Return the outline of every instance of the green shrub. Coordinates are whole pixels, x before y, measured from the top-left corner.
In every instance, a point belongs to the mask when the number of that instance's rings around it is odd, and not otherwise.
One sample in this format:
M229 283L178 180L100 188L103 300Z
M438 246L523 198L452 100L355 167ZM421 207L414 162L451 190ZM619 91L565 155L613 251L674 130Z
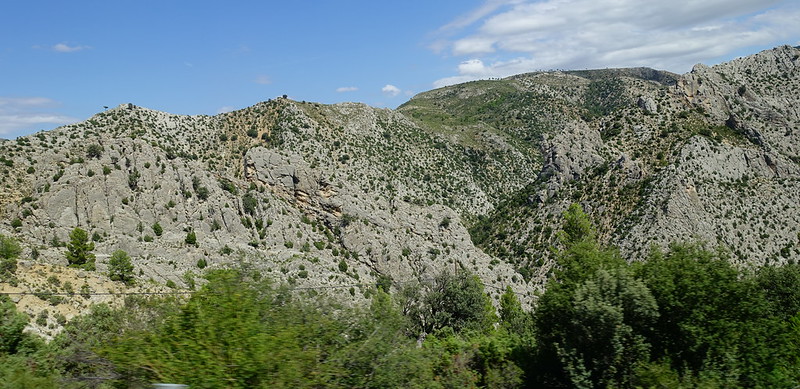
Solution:
M152 229L155 235L160 237L163 233L163 229L159 223L157 222L152 225Z
M195 232L192 230L188 232L185 238L185 243L188 245L192 245L197 246L197 238Z

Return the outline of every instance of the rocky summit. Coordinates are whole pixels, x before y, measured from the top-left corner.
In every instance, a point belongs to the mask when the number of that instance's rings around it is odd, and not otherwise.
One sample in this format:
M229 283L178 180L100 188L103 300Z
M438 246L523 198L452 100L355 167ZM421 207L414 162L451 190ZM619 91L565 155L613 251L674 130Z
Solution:
M393 111L354 103L327 105L275 98L238 111L212 116L180 116L124 103L76 124L0 142L0 234L19 240L23 251L18 272L68 265L64 250L71 231L79 226L92 237L98 273L106 272L112 252L123 249L131 258L138 284L190 286L193 276L209 268L246 266L307 293L330 293L341 299L358 301L380 280L396 287L446 271L465 270L476 274L495 297L509 286L526 305L532 304L551 270L563 213L571 203L580 203L597 227L601 242L617 246L628 261L644 260L652 247L691 240L725 251L738 266L750 267L800 260L800 48L784 46L711 67L700 64L684 75L643 68L528 73L497 80L476 81L423 92ZM20 291L44 287L21 278Z

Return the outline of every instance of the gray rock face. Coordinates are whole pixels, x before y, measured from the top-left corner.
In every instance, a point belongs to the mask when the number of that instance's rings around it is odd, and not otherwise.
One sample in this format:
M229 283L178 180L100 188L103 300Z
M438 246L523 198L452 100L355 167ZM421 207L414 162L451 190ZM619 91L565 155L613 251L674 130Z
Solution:
M720 248L730 253L732 260L743 266L757 266L800 259L800 224L795 216L800 210L798 191L800 157L798 143L800 80L797 76L800 50L786 46L715 66L697 65L690 73L677 77L674 82L659 82L626 69L572 73L596 80L602 77L615 77L625 87L617 91L618 101L628 99L629 103L602 117L571 117L565 114L556 131L547 134L540 145L544 159L542 174L531 186L534 190L518 208L505 207L481 226L483 248L493 255L524 262L537 271L554 265L548 248L559 245L553 233L559 226L561 213L573 202L579 202L590 214L604 243L618 245L628 260L645 260L653 244L666 248L671 242L702 242L710 248ZM558 91L560 99L571 99L581 104L581 82L574 82L572 88Z
M711 247L721 247L729 251L736 262L748 267L769 262L781 262L797 253L781 254L783 247L794 247L797 242L797 221L793 211L800 203L798 180L800 169L793 163L778 162L762 151L715 144L702 137L693 137L683 149L677 164L669 167L654 183L652 196L643 209L642 220L647 221L633 227L629 239L624 242L623 248L644 255L642 248L654 243L663 246L677 240L698 240L706 243Z
M658 109L657 105L655 101L652 97L646 96L640 96L637 101L637 105L644 110L650 114L654 114L658 113Z
M32 166L38 173L22 178L19 193L32 197L32 202L4 201L4 219L24 215L24 224L15 234L29 250L36 248L38 261L66 265L63 244L74 227L81 227L94 236L100 269L112 251L122 249L130 254L140 278L182 283L184 274L203 271L196 265L201 258L212 268L248 264L269 276L299 287L325 288L345 300L360 301L378 278L385 275L398 282L427 279L440 272L464 268L483 278L489 292L497 296L509 285L530 304L539 285L526 284L510 264L498 263L473 245L459 213L439 202L456 183L471 196L459 196L455 207L491 208L484 184L475 181L467 169L456 169L457 157L434 147L438 141L399 114L352 104L325 107L282 100L259 104L245 111L212 117L185 117L124 105L100 114L86 122L25 138L25 147L12 155L20 165ZM103 145L100 158L88 158L85 151L89 144ZM255 138L239 126L245 121L257 123ZM197 236L197 245L185 243L189 231ZM494 143L507 149L499 153L513 153L499 137ZM158 222L164 233L157 235L153 227ZM447 166L448 172L437 170L437 166Z

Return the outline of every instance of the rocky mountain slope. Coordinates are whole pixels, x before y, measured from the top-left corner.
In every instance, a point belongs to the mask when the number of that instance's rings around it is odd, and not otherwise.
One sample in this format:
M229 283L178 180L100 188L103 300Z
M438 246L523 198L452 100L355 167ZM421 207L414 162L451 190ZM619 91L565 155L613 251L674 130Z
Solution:
M800 144L798 105L800 49L786 46L712 67L699 65L683 76L636 70L573 72L560 75L570 81L572 96L583 96L572 104L585 110L560 116L562 122L545 133L539 146L546 161L538 178L473 229L473 236L489 253L522 262L521 268L548 267L548 247L555 243L552 230L561 211L573 201L580 202L592 215L605 241L619 246L628 260L644 259L653 244L664 247L673 241L700 241L729 252L733 261L750 267L800 258L798 227ZM517 76L522 80L553 78L549 74ZM560 93L555 99L569 99L567 93Z
M674 240L698 240L730 252L733 261L752 266L800 259L798 212L800 205L800 76L800 48L785 46L712 67L700 65L684 76L645 68L523 74L499 80L476 81L422 93L394 111L352 103L324 105L279 98L218 116L179 116L124 104L79 123L1 143L0 233L17 238L25 249L20 273L37 263L66 265L64 243L75 226L88 230L95 242L99 273L104 272L110 253L121 248L131 255L139 282L184 284L204 267L249 266L308 293L330 292L344 299L361 299L379 279L392 279L395 287L450 269L466 269L480 276L494 296L508 285L530 304L550 271L561 213L574 201L582 204L594 221L604 242L618 245L627 259L642 260L654 244L663 246Z

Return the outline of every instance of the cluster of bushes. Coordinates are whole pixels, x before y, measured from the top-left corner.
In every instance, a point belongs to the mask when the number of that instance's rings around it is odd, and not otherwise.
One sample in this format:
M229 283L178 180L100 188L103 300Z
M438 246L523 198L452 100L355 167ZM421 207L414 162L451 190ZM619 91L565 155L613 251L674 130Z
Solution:
M560 236L563 247L558 256L561 267L552 278L533 315L536 344L531 381L546 386L646 388L657 387L795 387L800 380L800 280L800 266L792 264L781 267L766 267L756 271L740 270L731 265L725 252L707 250L700 245L673 245L666 253L654 248L649 259L641 263L628 264L612 249L599 247L594 239L593 229L578 206L573 206L565 215L565 227Z
M4 382L32 382L37 387L80 387L89 380L101 387L143 387L152 382L182 383L194 388L319 387L389 388L394 387L569 387L584 388L795 387L800 380L800 264L764 268L754 272L736 270L723 254L697 245L675 245L665 252L654 250L648 262L628 264L614 250L597 245L588 219L576 205L567 212L560 236L559 265L533 313L522 308L516 294L507 289L495 310L480 281L469 273L443 274L419 284L397 284L384 276L374 291L370 307L361 309L343 307L317 299L305 300L284 287L276 287L249 270L219 270L207 273L208 282L188 299L127 299L125 308L114 310L98 305L91 313L68 324L64 332L48 344L21 332L27 319L4 300L0 314L0 379Z

